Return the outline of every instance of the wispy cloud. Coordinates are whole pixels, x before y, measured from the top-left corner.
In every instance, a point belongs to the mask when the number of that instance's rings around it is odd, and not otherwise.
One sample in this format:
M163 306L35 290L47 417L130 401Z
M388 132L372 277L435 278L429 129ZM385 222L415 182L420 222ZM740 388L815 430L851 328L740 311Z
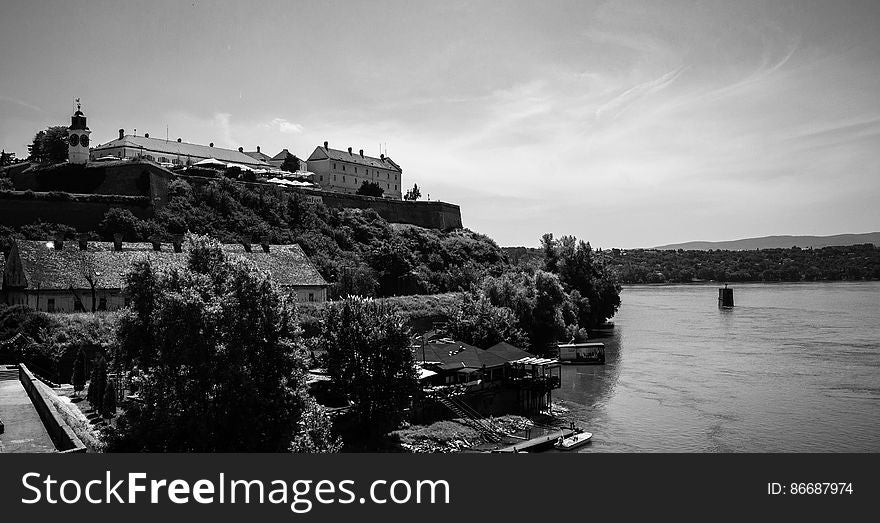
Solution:
M274 118L269 122L268 126L276 129L282 133L289 134L297 134L302 133L303 129L303 125L296 123L291 122L283 118Z
M39 107L19 99L12 97L4 95L0 95L0 102L5 102L13 104L38 112L43 113L44 111Z
M681 66L656 78L645 81L627 89L596 109L595 113L596 119L601 119L607 116L613 119L616 118L629 107L640 100L660 91L673 83L687 68L686 66Z

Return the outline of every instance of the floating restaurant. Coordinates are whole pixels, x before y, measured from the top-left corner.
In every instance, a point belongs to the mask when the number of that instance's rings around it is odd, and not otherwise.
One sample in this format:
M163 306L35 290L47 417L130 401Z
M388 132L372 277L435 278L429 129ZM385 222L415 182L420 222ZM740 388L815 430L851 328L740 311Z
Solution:
M486 349L448 339L439 339L413 346L414 355L419 367L419 376L426 397L450 399L460 407L484 415L493 415L509 413L536 414L547 410L551 402L551 392L561 386L561 368L558 360L536 357L524 350L503 342ZM447 401L439 401L446 406Z

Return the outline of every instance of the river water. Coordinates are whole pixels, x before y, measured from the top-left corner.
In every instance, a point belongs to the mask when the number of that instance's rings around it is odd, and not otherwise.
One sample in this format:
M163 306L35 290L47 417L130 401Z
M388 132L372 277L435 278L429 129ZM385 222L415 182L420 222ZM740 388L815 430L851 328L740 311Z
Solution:
M583 452L880 452L880 282L845 282L841 283L744 284L734 285L735 308L718 309L716 285L625 286L613 334L597 341L606 342L606 365L562 367L562 387L553 397L571 410L567 416L594 434L592 443L579 449Z

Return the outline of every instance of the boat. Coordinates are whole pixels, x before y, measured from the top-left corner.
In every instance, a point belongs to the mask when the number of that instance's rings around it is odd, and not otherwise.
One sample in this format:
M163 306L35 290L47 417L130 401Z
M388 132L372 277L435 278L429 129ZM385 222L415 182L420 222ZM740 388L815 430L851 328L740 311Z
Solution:
M570 450L588 443L591 439L593 434L589 432L581 431L573 434L567 437L560 437L554 445L555 448L561 450Z
M604 343L598 342L591 342L589 343L570 343L558 345L558 358L561 364L605 364L605 347Z

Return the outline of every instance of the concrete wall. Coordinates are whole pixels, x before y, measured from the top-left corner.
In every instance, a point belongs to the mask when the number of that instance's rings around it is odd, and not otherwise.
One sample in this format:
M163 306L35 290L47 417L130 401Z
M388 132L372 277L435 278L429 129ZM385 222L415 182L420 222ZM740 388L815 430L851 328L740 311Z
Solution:
M46 395L37 382L34 376L24 364L19 364L19 378L21 383L28 395L43 423L57 451L66 453L85 452L87 448L63 420L51 404L51 400Z
M389 222L410 224L428 228L444 230L462 228L460 206L451 203L431 201L411 201L395 200L329 192L298 189L289 189L293 191L314 196L320 196L326 206L333 208L349 208L372 209Z
M30 224L39 219L45 222L62 223L74 227L78 232L96 231L106 212L111 208L121 208L130 210L137 218L146 219L152 217L154 209L146 200L107 197L99 201L77 200L75 196L72 200L46 198L28 199L0 192L0 224L10 227L18 227Z

